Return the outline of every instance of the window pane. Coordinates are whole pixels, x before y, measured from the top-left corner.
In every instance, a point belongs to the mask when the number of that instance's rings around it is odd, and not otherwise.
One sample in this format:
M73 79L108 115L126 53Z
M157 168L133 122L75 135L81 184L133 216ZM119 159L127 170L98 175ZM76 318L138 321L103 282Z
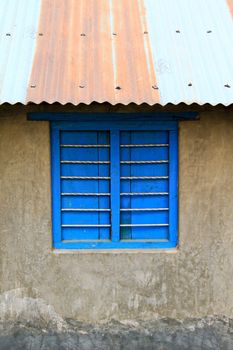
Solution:
M169 131L123 131L120 136L121 168L121 230L121 239L140 240L161 240L168 239L169 233Z
M109 132L103 131L62 131L60 136L61 142L60 148L61 166L61 202L62 206L61 211L62 240L97 240L110 239L110 180L109 173L110 161Z

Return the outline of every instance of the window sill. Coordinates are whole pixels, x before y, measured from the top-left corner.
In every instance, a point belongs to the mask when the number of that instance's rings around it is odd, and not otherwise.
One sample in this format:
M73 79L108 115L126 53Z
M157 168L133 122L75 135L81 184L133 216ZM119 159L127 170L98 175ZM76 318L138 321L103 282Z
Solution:
M115 254L113 255L122 254L175 254L179 252L179 246L178 246L174 248L164 249L156 249L158 248L152 249L78 249L74 250L70 249L52 249L52 254L57 255L70 254L74 255L79 254Z

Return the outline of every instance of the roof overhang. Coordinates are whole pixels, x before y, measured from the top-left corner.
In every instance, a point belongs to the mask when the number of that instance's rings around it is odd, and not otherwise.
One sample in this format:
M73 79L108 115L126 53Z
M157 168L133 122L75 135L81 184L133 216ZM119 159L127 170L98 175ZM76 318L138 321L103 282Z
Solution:
M2 0L0 4L0 14L3 19L0 23L0 103L18 103L27 104L31 102L38 104L43 102L78 105L82 103L87 104L94 102L127 105L131 103L139 105L145 103L152 106L158 104L164 106L169 103L176 105L183 103L190 105L194 103L202 105L207 103L213 105L221 104L227 106L233 103L233 44L232 0L95 0L29 0Z

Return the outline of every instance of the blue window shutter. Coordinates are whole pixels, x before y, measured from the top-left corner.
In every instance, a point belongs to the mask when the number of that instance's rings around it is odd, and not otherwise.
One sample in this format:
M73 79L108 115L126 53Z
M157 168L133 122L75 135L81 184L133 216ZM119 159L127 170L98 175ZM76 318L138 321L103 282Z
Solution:
M110 150L109 139L109 132L103 131L61 131L60 135L61 183L61 218L62 240L89 240L110 239L110 234L110 159L109 154Z
M113 242L118 242L120 239L120 155L119 134L119 130L115 130L111 131L111 197L112 219L112 233L111 238Z
M55 247L59 245L62 240L61 233L61 201L60 196L61 192L60 181L60 130L53 124L51 128L51 154L52 188L52 220L53 240L53 244Z
M162 122L140 123L116 121L110 122L53 122L51 126L52 180L53 240L54 248L73 249L157 248L169 248L177 245L178 220L178 155L177 122Z
M143 240L147 239L154 240L158 240L169 239L169 132L165 131L127 131L121 133L121 229L121 239L132 239Z
M169 151L169 240L172 242L177 243L178 227L178 134L177 130L171 130L169 133L169 146L170 144Z

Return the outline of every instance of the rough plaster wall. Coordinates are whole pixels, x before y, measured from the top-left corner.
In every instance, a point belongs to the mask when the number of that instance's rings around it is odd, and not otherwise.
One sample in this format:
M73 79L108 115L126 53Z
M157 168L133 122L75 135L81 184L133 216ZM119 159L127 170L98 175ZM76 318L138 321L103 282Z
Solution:
M0 310L0 318L9 319L17 317L18 302L24 297L29 300L32 313L37 313L42 302L44 311L48 304L48 316L52 307L53 312L64 317L69 317L84 321L92 322L111 319L149 319L158 316L179 318L194 317L201 317L212 314L223 314L233 318L233 213L233 160L233 113L223 112L202 113L200 121L180 122L180 247L176 253L169 254L164 252L82 253L54 253L51 249L51 219L49 125L47 122L28 122L25 115L3 115L0 119L0 235L0 289L3 294L0 299L3 306ZM31 303L32 299L36 300L36 307Z

